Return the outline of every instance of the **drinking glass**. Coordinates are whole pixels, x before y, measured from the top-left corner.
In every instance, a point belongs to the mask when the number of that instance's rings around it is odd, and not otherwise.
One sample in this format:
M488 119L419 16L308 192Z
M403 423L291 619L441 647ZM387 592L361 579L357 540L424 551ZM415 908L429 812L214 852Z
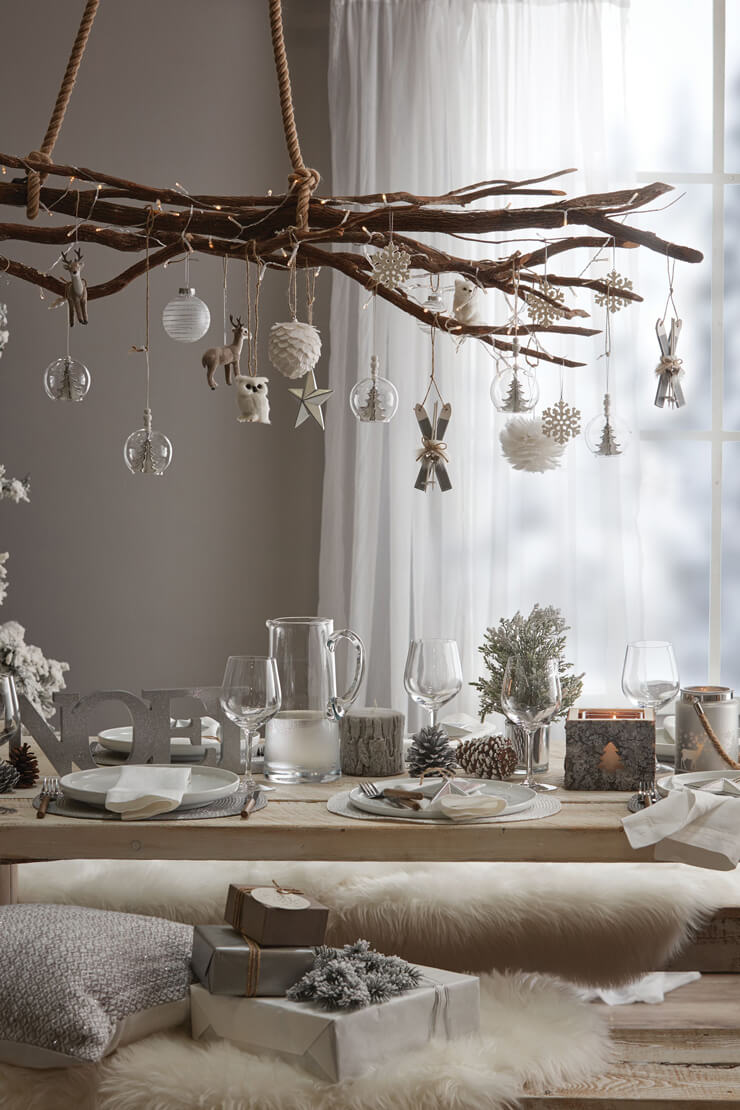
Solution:
M635 641L627 645L622 675L622 691L633 703L643 708L652 708L656 713L676 697L680 688L679 671L672 645L666 641ZM655 782L655 774L658 769L657 758L649 794L651 803L657 802L659 798Z
M501 706L508 719L524 731L526 739L526 774L521 784L535 791L546 791L556 788L550 784L537 782L534 778L534 764L533 733L539 728L549 723L562 704L558 660L533 660L516 654L508 658L502 682Z
M260 727L277 713L281 704L281 691L276 660L270 657L240 656L230 656L227 662L219 700L224 713L239 727L246 745L246 772L245 785L249 791L254 791L257 785L251 773L253 740L258 734Z
M456 641L449 639L418 639L410 643L406 664L404 678L405 689L412 699L430 714L432 726L436 725L439 709L458 694L462 687L462 671L459 653Z

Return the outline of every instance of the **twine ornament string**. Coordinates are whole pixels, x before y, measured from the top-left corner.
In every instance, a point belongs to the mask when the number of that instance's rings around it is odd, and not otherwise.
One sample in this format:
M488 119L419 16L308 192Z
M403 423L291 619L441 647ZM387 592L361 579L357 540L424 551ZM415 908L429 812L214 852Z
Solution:
M421 403L424 406L432 390L435 390L441 404L446 404L437 384L435 375L436 371L435 364L435 350L436 328L430 329L431 352L431 365L429 383L425 394Z
M147 216L145 228L145 344L141 347L133 345L130 352L144 353L146 366L146 395L145 410L148 415L150 411L150 360L149 356L150 336L150 239L156 215L151 206L147 207Z
M224 256L223 261L222 290L222 304L223 326L223 345L226 346L228 337L227 330L227 313L228 291L228 256Z
M316 279L320 270L313 268L306 268L305 274L306 286L306 301L307 321L309 325L313 325L313 308L316 298L315 289Z

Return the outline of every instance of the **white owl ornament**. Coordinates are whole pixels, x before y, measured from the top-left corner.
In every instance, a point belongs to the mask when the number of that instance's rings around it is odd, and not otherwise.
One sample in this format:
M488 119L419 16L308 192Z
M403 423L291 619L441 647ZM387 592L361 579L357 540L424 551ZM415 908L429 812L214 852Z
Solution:
M270 424L269 414L270 410L268 394L268 378L263 376L237 375L235 379L237 400L239 411L238 422L244 422Z

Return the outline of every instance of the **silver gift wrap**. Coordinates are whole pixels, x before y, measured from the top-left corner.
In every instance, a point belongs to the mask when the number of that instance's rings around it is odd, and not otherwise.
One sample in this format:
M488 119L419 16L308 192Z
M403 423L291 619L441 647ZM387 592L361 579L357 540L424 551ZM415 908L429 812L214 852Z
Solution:
M194 974L210 993L218 995L280 997L308 971L314 966L314 953L312 948L263 948L248 940L229 926L207 925L195 927L191 964Z

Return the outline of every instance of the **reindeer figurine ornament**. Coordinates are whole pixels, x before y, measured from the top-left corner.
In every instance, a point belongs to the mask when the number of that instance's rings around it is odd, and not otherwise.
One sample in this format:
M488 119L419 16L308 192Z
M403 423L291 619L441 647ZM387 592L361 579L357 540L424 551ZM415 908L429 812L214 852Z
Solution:
M75 316L80 323L87 325L88 321L87 308L87 281L80 275L84 265L83 257L80 248L75 248L73 258L69 257L66 251L62 251L61 257L62 265L70 276L70 280L66 283L65 296L68 305L69 321L70 328L74 326Z
M231 314L229 318L233 329L232 344L224 346L209 348L202 356L202 365L207 371L207 379L211 390L216 388L214 377L215 372L220 365L224 365L226 385L229 385L240 373L239 361L244 340L250 336L248 328L242 324L241 317L234 318Z

